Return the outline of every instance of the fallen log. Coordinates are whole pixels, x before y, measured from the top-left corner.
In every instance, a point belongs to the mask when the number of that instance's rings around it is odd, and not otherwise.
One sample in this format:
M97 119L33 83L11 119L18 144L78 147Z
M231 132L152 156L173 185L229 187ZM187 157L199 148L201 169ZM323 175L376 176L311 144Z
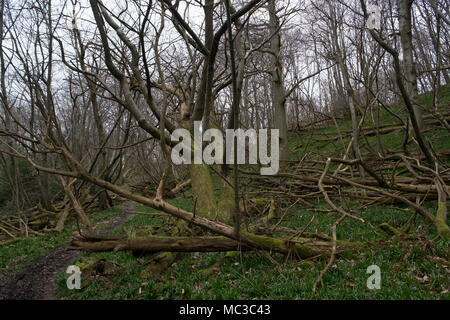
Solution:
M213 221L203 217L197 216L193 213L174 206L164 201L156 201L143 196L134 194L120 187L102 179L94 177L87 173L79 162L73 158L73 156L63 150L64 155L74 164L79 171L80 177L87 181L107 189L119 195L161 211L168 213L172 216L183 220L231 239L238 240L243 243L256 249L261 249L284 253L293 253L302 258L311 258L317 256L321 256L324 254L323 250L317 250L309 246L299 243L287 242L282 239L256 235L246 232L242 232L238 235L236 235L234 228L228 225L218 221Z
M70 250L80 250L90 252L121 251L130 251L143 253L162 252L215 252L236 251L240 250L245 251L251 250L251 248L243 243L239 244L237 241L224 237L178 237L156 236L149 236L151 237L95 241L95 242L73 240L68 248Z
M130 210L126 212L131 215L140 215L157 216L165 216L163 217L171 216L170 214L159 212L147 212L132 210Z
M414 185L410 183L414 180L410 178L411 182L405 183L399 183L391 184L384 186L389 189L407 193L427 194L437 194L438 191L435 185ZM324 177L324 183L329 186L352 186L354 183L366 186L371 186L376 187L381 185L374 179L365 178L365 179L360 178L350 179L338 179L334 177ZM304 182L309 182L317 184L319 180L319 177L286 173L279 173L269 177L273 179L276 178L282 178L295 179ZM259 173L241 170L238 171L245 175L254 176L257 180L259 177ZM357 160L346 162L356 164ZM447 187L447 192L450 192L450 187ZM332 159L337 161L339 159Z
M318 258L326 258L330 255L333 243L329 241L318 240L314 240L310 238L275 238L257 235L252 235L253 241L258 241L265 242L265 248L256 248L241 242L222 236L188 237L153 236L130 238L121 236L105 237L89 233L84 235L78 236L73 239L67 249L90 252L125 251L130 251L138 253L177 252L216 252L239 251L264 250L271 247L274 252L289 253L301 259ZM355 243L337 240L337 252L359 249L367 244L361 243Z

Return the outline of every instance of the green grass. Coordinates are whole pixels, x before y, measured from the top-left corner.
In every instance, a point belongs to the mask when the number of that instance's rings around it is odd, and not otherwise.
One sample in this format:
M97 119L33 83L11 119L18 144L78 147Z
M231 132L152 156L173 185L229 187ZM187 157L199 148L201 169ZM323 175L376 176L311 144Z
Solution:
M313 155L327 155L342 156L352 136L348 133L352 128L351 120L345 119L336 121L343 139L339 139L327 141L322 140L327 139L340 138L337 128L332 121L325 127L318 129L310 129L290 134L289 145L295 157L300 158L307 152ZM431 145L436 152L450 150L450 139L448 131L442 128L433 127L423 134L426 142ZM379 110L373 109L366 116L362 128L372 128L376 127L376 120L379 115L379 125L399 125L399 120L381 107ZM396 152L402 151L402 145L404 137L404 133L401 129L387 134L382 134L380 137L384 149ZM439 95L439 105L441 105L439 112L447 114L450 110L450 84L440 88ZM365 138L360 140L361 148L362 153L373 152L381 152L376 140L376 136L368 136L366 142ZM428 93L419 96L419 104L424 107L424 111L433 109L433 93ZM407 117L406 108L400 104L394 103L387 105L391 110L399 115L405 121ZM408 151L413 154L421 152L418 147L412 140L410 136L410 141L408 145ZM434 118L425 119L425 123L429 125L436 121Z
M400 227L406 223L410 215L402 210L388 206L362 210L359 216L367 220L365 224L349 219L345 220L338 229L338 238L356 241L383 241L383 244L377 244L359 254L342 256L324 277L324 287L319 287L316 295L312 291L312 287L320 272L325 266L326 262L308 263L291 261L280 255L272 254L275 263L262 252L245 252L241 254L211 253L191 253L181 254L176 262L164 272L151 279L142 278L141 274L153 257L152 255L136 257L129 252L83 254L84 258L105 259L119 264L117 272L112 275L88 281L81 290L68 291L65 283L66 275L62 273L58 276L59 297L66 299L276 299L449 299L448 286L449 264L441 264L442 259L448 261L448 242L407 242L389 238L375 226L387 221L396 227ZM138 229L143 226L162 227L168 223L168 218L141 216L135 216L126 226ZM293 228L301 228L309 221L314 213L297 207L292 209L292 217L282 225ZM366 273L367 268L374 264L380 266L382 281L381 290L367 290L366 281L370 275ZM318 229L329 234L330 226L336 219L335 215L320 214L319 218L311 225L310 230ZM414 228L433 238L434 233L429 234L429 225L418 216Z
M402 228L408 221L412 213L407 207L385 205L356 210L357 204L348 199L347 208L358 211L357 215L365 219L365 224L349 218L343 221L337 231L337 239L371 242L375 244L359 253L340 256L335 264L323 277L324 287L319 285L316 293L312 292L313 284L328 261L308 262L299 262L288 260L282 255L259 252L229 253L182 253L171 267L150 279L140 276L155 256L147 255L136 257L129 252L84 254L82 258L105 259L120 265L114 274L87 280L80 291L68 291L65 283L66 275L62 273L58 276L59 297L66 299L320 299L449 299L449 262L448 241L437 240L433 227L420 216L416 217L412 230L427 239L422 241L406 241L388 237L378 226L385 221L397 228ZM324 128L291 133L289 143L294 157L301 158L306 151L314 158L332 155L342 156L350 137L346 136L342 144L341 140L325 141L318 140L336 137L337 131L334 125ZM320 231L331 236L331 227L337 218L335 214L315 213L296 205L290 211L289 217L280 225L301 231L315 214L317 216L307 231ZM141 216L137 215L125 225L127 232L132 235L147 231L162 235L173 222L172 218ZM425 138L431 142L435 151L450 150L450 140L445 130L435 129L425 133ZM368 290L366 283L369 276L366 272L368 267L375 264L381 268L381 290ZM395 151L401 151L402 135L397 131L380 136L384 148ZM183 196L170 202L186 210L192 210L191 190L187 189ZM394 124L398 121L384 109L380 109L380 124ZM450 85L441 89L441 102L450 103ZM351 121L338 119L339 131L351 131ZM375 126L376 113L368 115L363 127L367 128ZM405 111L399 105L391 104L389 108L405 117ZM432 101L432 95L421 96L421 103L430 107ZM378 152L376 137L368 137L367 143ZM153 208L137 205L136 210L153 213ZM419 149L411 142L407 149L414 154ZM316 203L316 208L329 209L326 203ZM364 140L361 145L364 153L370 151ZM213 174L213 180L217 183L218 177ZM431 202L429 210L435 211Z
M43 236L33 236L23 240L1 246L0 247L0 275L6 277L13 273L18 271L31 261L50 252L63 244L69 240L73 232L77 230L76 222L72 221L67 223L65 230L59 233L54 232L46 234ZM115 207L102 212L97 212L89 215L91 223L95 224L95 223L106 220L116 215L121 212L121 208Z
M80 259L103 259L118 264L113 274L82 278L82 289L70 291L66 286L66 275L63 271L57 276L58 296L63 299L317 299L450 299L449 274L450 270L448 241L438 240L432 226L419 215L414 221L412 230L424 238L420 241L407 241L389 237L377 227L382 223L387 222L397 228L403 228L413 213L407 207L384 205L360 209L352 199L347 199L346 207L367 222L363 223L350 219L345 220L338 226L337 237L342 240L371 242L372 245L358 253L340 255L335 264L323 277L324 287L319 285L316 294L311 289L327 261L302 262L287 260L285 256L263 252L225 253L191 253L179 254L176 261L168 268L150 278L142 276L143 272L152 261L156 255L135 256L130 252L84 253ZM307 151L312 158L322 159L325 155L342 156L350 139L348 135L341 141L318 141L335 137L337 133L336 127L332 125L325 128L291 133L289 143L294 157L301 158ZM70 227L62 234L51 234L41 238L28 239L0 249L0 268L8 268L17 263L21 265L65 242L74 229ZM337 218L336 214L316 213L296 205L280 226L302 230L315 214L316 218L308 228L309 232L320 231L331 236L331 227ZM174 219L168 217L137 215L123 225L128 235L166 234L175 223ZM425 137L432 145L435 151L450 150L450 140L446 130L434 129L425 133ZM403 134L397 131L380 136L385 149L400 152ZM366 283L368 278L367 267L377 264L381 270L381 290L368 290ZM186 189L180 197L171 201L173 205L191 211L193 207L191 189ZM370 137L361 143L363 152L369 152L372 148L379 152L376 137ZM394 124L398 121L385 110L380 109L380 124ZM441 103L450 103L450 85L441 89ZM342 132L351 130L351 122L347 120L338 120L339 128ZM367 116L364 128L374 127L377 114ZM430 106L433 98L429 94L421 96L420 103ZM98 222L117 213L117 209L98 215ZM404 108L392 103L389 108L405 116ZM135 209L144 212L155 212L155 210L138 204ZM412 153L419 152L414 143L410 142L407 149ZM316 208L329 209L326 203L320 202L315 204ZM435 212L434 203L428 203L428 210ZM218 177L213 174L213 179L217 185ZM115 233L123 232L121 227ZM255 190L249 187L248 192Z

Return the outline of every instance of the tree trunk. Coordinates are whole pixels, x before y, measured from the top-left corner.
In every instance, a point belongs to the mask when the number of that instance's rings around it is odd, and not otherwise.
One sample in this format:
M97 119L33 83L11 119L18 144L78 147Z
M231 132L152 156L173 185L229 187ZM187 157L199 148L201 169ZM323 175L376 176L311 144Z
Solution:
M73 193L72 189L70 184L67 184L63 177L58 175L59 182L60 182L66 194L69 198L72 204L75 211L79 217L85 227L91 232L92 232L92 227L90 222L85 212Z
M295 258L306 259L316 257L327 258L330 254L332 243L328 241L313 240L308 238L297 238L293 239L283 238L273 238L266 236L245 233L245 236L250 236L253 242L257 243L260 245L254 246L225 237L220 236L200 237L182 237L150 236L142 238L104 237L91 234L82 235L73 239L68 249L71 250L80 250L90 252L123 251L131 251L139 253L170 252L218 252L231 251L268 250L285 254L290 255ZM362 244L358 243L351 243L344 241L337 242L339 252L361 248Z
M279 142L280 151L279 149L280 155L279 156L280 160L289 160L290 158L289 154L288 139L286 108L285 104L286 100L286 94L284 85L282 61L281 56L281 47L280 24L279 19L276 13L276 7L275 0L269 0L268 4L269 16L269 28L270 32L273 36L270 42L272 67L271 73L272 77L271 86L271 97L274 114L275 126L279 130L280 144Z
M339 41L337 32L338 24L337 19L337 15L335 9L331 3L329 3L331 26L332 31L331 32L332 43L336 52L336 57L338 64L340 70L342 74L344 85L347 95L346 99L348 103L349 107L352 125L353 148L355 155L356 159L362 159L362 155L360 150L359 141L359 126L356 112L355 103L355 94L350 82L350 77L348 69L346 64L345 57L345 48L339 44ZM365 176L365 172L362 166L359 166L359 170L362 178L366 177Z
M246 251L251 248L243 244L241 247L237 241L223 237L179 237L150 236L150 237L130 239L104 240L97 242L80 241L76 240L71 242L70 249L92 252L119 251L130 251L142 253L161 252L212 252L235 251L241 250Z
M414 62L413 54L412 31L412 12L411 14L413 0L397 0L399 20L400 36L402 51L404 78L406 82L406 88L412 102L414 113L420 130L423 129L424 125L422 108L418 104L417 74Z

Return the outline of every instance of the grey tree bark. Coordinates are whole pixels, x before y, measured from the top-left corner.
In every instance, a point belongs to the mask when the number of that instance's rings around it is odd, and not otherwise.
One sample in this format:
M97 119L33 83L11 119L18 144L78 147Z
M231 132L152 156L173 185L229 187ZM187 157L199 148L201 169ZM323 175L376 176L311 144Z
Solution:
M280 139L280 160L289 160L288 135L286 108L285 101L286 103L286 93L284 85L282 60L281 55L281 47L280 22L276 12L276 7L275 0L269 0L268 4L269 18L269 27L270 33L274 35L270 42L270 46L272 66L271 73L272 78L271 85L271 96L274 113L275 127L279 129Z
M402 47L402 65L404 73L404 77L406 84L406 88L412 102L415 116L420 129L423 129L424 125L423 118L423 113L421 108L418 104L418 98L417 77L416 68L414 62L412 36L412 12L411 14L413 0L397 0L401 47Z

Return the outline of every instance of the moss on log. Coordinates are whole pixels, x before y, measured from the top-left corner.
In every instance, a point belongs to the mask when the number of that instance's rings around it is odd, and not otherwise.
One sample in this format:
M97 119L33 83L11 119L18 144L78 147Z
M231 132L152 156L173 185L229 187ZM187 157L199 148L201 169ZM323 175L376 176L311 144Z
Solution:
M267 250L286 254L290 254L301 259L317 257L328 257L331 249L332 243L327 241L317 241L306 238L276 238L248 233L243 232L242 235L249 239L254 245L250 245L225 237L220 236L198 237L182 237L154 236L127 238L121 238L101 239L91 236L82 237L81 239L74 239L68 249L92 252L119 251L132 251L136 253L179 252L220 252L260 250ZM360 243L338 242L338 248L340 252L357 249L363 246Z
M91 252L114 251L129 251L146 253L167 251L168 252L210 252L233 251L239 250L239 246L243 250L249 250L250 248L231 239L219 236L213 237L178 237L156 236L149 237L109 240L105 240L92 242L87 239L84 241L76 240L72 241L69 249L81 250Z

